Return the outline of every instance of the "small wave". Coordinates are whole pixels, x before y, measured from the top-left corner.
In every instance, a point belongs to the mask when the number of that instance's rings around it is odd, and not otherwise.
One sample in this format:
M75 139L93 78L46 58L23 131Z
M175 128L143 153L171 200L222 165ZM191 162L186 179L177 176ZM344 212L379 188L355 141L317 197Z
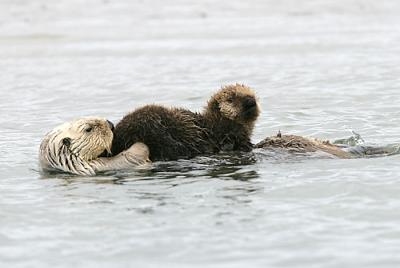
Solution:
M351 137L336 140L332 142L334 144L340 146L344 145L345 146L355 146L365 144L365 140L361 137L361 135L352 130L351 129L352 135Z

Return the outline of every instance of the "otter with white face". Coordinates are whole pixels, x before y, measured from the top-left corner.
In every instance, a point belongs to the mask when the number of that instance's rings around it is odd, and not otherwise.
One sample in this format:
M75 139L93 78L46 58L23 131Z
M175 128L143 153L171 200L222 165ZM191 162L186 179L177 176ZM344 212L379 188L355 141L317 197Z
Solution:
M99 157L104 151L111 152L111 148L113 137L113 126L111 122L103 118L91 117L86 117L62 124L54 129L45 136L40 146L39 158L42 169L46 171L52 170L66 172L78 175L94 175L99 172L112 170L125 169L149 163L149 152L147 146L142 143L135 143L125 151L113 157Z

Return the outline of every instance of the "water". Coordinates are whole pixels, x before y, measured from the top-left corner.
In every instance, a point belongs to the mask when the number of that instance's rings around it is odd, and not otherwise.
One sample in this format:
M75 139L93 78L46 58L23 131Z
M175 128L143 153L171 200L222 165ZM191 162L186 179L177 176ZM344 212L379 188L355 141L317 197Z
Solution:
M210 95L222 85L235 82L244 83L256 88L263 110L255 130L253 141L281 132L335 140L350 137L355 130L368 143L385 145L398 142L400 133L400 27L400 2L391 0L240 1L127 1L73 0L55 1L1 0L0 5L0 126L0 267L7 267L278 267L398 267L400 263L400 178L399 155L381 158L344 160L315 157L288 157L257 152L241 155L234 154L167 163L155 163L152 169L87 178L64 175L44 176L37 171L38 147L45 133L60 123L82 116L103 116L116 122L126 113L141 105L152 103L182 106L199 112Z

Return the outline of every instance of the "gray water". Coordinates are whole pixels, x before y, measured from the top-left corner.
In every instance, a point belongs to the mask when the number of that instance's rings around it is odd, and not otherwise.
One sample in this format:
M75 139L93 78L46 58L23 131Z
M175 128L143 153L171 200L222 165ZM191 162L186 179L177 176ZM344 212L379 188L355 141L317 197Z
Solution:
M42 175L38 168L38 147L45 133L61 123L82 116L103 116L116 122L126 113L142 105L152 103L180 106L200 112L210 95L225 84L237 82L248 84L257 91L263 111L255 129L253 141L281 132L334 140L351 136L351 130L360 133L366 142L380 145L398 143L400 138L400 2L395 0L367 1L355 0L305 1L291 0L153 1L64 0L60 1L0 0L0 267L400 267L400 155L380 158L343 160L315 156L294 158L257 151L249 154L234 154L165 163L155 163L151 169L105 175L92 178L63 175Z

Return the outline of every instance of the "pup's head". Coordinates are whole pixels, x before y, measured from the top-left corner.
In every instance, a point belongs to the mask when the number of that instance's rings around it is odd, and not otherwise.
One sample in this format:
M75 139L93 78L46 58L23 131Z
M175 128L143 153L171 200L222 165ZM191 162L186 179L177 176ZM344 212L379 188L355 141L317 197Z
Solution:
M207 112L211 112L212 114L226 118L242 124L246 124L251 123L255 121L259 115L260 111L259 105L257 99L253 90L244 85L236 84L232 85L225 86L214 95L211 98L208 103Z
M113 131L114 127L112 123L104 118L92 117L87 117L78 119L63 125L59 128L62 134L62 138L60 142L63 146L67 146L71 153L85 160L92 160L96 158L105 151L111 153L111 148L113 137Z

